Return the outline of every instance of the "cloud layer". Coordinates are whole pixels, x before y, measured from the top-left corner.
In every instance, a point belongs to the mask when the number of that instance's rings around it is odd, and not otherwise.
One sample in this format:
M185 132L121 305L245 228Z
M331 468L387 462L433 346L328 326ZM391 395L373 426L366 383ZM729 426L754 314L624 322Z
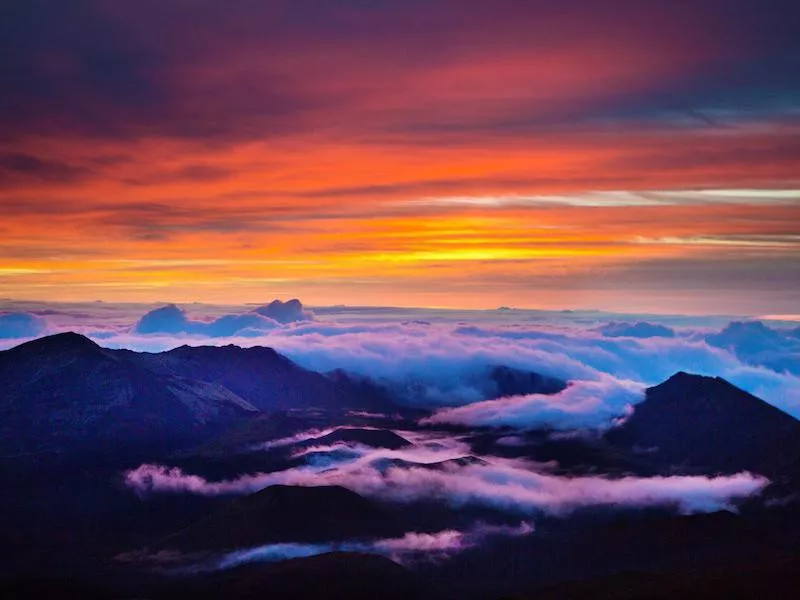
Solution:
M660 383L678 371L719 376L794 415L800 417L800 375L797 371L800 345L794 328L782 323L772 327L756 321L738 324L722 317L669 317L619 320L597 312L499 311L451 311L332 307L319 309L314 321L298 321L281 324L262 315L234 307L192 306L192 315L173 305L159 307L142 316L142 307L101 303L78 305L8 304L10 316L0 317L8 326L1 334L31 336L67 330L83 331L104 346L157 352L181 345L230 344L271 346L304 367L324 373L340 369L384 383L401 401L434 410L476 405L467 410L440 413L457 422L528 429L539 425L560 429L608 426L642 398L642 388ZM505 398L497 402L480 404L494 394L489 370L499 365L569 381L572 385L560 395ZM675 333L669 337L619 336L621 322L646 323L648 328L664 327ZM290 311L291 318L312 316L297 302ZM6 348L18 343L16 338L0 342ZM603 332L611 325L612 336Z
M409 532L398 538L379 539L369 542L342 541L323 544L295 544L291 543L271 544L232 552L210 563L207 567L216 570L226 569L252 562L270 562L309 556L334 551L344 551L367 552L384 555L399 563L413 562L417 560L432 561L444 559L483 543L487 538L506 536L514 537L526 535L533 531L533 527L525 521L516 527L478 524L465 531L447 530L431 533Z
M496 428L509 427L521 430L552 429L560 430L598 428L610 427L618 419L633 410L633 405L643 399L644 385L609 378L598 381L577 381L558 394L550 395L537 394L522 396L511 396L473 403L458 407L441 409L432 416L422 420L426 424L452 424Z
M315 486L322 485L341 485L363 495L391 502L406 503L439 499L453 506L477 505L526 516L541 514L565 515L579 508L594 506L639 508L649 506L673 507L684 513L709 512L731 507L732 500L757 494L769 481L749 473L712 477L697 476L633 477L612 478L603 476L566 477L549 473L546 467L520 460L485 457L482 461L461 460L469 451L469 446L447 434L402 432L405 437L414 441L413 448L394 451L349 444L338 444L304 450L299 456L327 454L329 459L324 461L308 460L305 465L271 473L252 473L228 480L214 481L162 465L144 464L125 473L125 484L142 496L159 493L189 493L209 496L247 494L274 484Z

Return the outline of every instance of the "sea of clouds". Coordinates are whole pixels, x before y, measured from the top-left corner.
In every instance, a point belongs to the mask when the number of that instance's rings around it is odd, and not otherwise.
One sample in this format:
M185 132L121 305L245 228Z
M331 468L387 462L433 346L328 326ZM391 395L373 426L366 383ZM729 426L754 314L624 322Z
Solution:
M793 415L800 416L800 328L797 324L718 316L706 317L608 314L594 311L542 311L526 310L458 311L415 309L339 307L307 309L297 300L247 307L199 305L65 304L6 302L0 305L0 348L8 348L35 337L70 330L86 334L104 347L160 352L182 345L264 345L273 347L306 368L323 372L341 369L386 383L408 402L441 411L430 422L536 429L543 426L557 429L604 428L625 417L642 398L646 387L659 383L679 371L722 377ZM571 384L560 394L519 396L486 402L486 372L497 364L567 380Z
M268 449L304 442L296 457L302 464L281 471L244 473L233 478L214 480L164 464L144 464L123 474L125 484L144 499L154 494L243 495L271 485L340 485L378 501L406 504L437 499L454 507L473 506L499 511L522 524L500 531L479 523L465 531L413 532L396 539L320 544L272 544L215 557L209 568L221 569L252 561L268 561L347 548L383 554L401 562L418 556L443 557L468 549L493 536L528 535L537 515L563 516L585 507L643 508L664 506L686 514L735 508L736 500L759 494L769 481L748 472L722 476L607 477L603 475L563 476L546 465L489 455L463 461L472 452L466 441L443 429L455 425L504 429L500 443L516 444L525 431L543 428L571 433L606 429L630 415L649 387L680 371L722 377L795 416L800 416L800 330L796 323L721 316L707 317L609 314L593 311L543 311L521 310L466 311L348 307L306 308L297 300L249 307L190 305L79 304L8 302L0 304L0 350L41 336L66 331L82 332L104 347L160 352L182 345L270 345L305 368L322 372L340 369L384 383L405 401L430 410L421 423L430 430L397 432L413 444L406 449L386 450L356 444L314 445L313 440L331 430L301 432L290 438L263 441ZM499 365L565 380L569 385L557 394L529 394L487 399L487 373Z

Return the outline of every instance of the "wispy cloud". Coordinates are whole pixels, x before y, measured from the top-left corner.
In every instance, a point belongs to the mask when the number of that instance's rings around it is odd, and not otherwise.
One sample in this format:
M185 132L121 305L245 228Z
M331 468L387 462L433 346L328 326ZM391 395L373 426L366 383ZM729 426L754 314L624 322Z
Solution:
M612 478L603 476L566 477L549 473L546 467L523 461L488 457L481 463L451 461L466 454L462 442L444 434L430 434L410 450L392 451L355 445L339 445L326 448L315 448L315 452L332 452L343 447L350 449L350 456L317 463L313 461L306 465L272 473L253 473L228 480L210 481L200 476L162 465L144 464L124 474L126 485L139 494L186 493L215 496L248 494L273 484L317 486L322 485L341 485L366 496L392 502L407 503L440 499L454 506L477 505L521 515L553 514L564 515L582 507L593 506L619 507L672 506L685 513L708 512L732 507L732 500L757 494L768 482L765 478L748 473L710 477L703 476L633 477ZM395 465L391 460L402 460L406 466Z

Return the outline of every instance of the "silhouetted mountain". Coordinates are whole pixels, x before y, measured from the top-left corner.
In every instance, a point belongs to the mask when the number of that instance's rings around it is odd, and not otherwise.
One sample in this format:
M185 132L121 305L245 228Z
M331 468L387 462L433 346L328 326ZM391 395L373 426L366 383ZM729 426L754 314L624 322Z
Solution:
M494 399L507 396L534 394L556 394L567 387L566 381L532 372L499 365L477 370L468 377L468 383L480 391L485 399ZM341 370L335 370L328 373L328 377L344 386L350 394L357 396L381 397L387 400L399 400L408 405L424 405L428 390L423 382L413 379L399 381L375 380ZM430 412L417 409L418 417L424 416ZM404 413L409 414L411 410L406 408Z
M163 353L143 353L102 348L86 337L72 332L37 339L0 353L0 433L0 455L15 456L68 449L97 450L102 446L119 447L127 444L149 447L162 445L173 447L196 442L240 419L265 411L280 409L390 410L394 408L383 395L372 397L366 389L354 394L349 386L302 368L270 348L208 347L182 347Z
M373 502L345 488L338 486L309 487L274 485L234 501L199 522L165 539L161 546L185 551L238 549L276 542L320 542L351 539L385 537L399 534L400 530L389 513Z
M303 408L339 409L389 410L393 408L386 398L351 394L350 388L319 373L304 369L271 348L263 347L244 348L230 345L224 347L212 346L197 347L183 346L170 351L157 354L139 354L140 359L151 371L162 374L180 376L222 385L243 398L262 411L270 411Z
M295 559L279 563L241 569L229 574L217 589L225 593L216 597L259 598L269 597L290 600L324 599L329 600L441 600L445 598L430 584L415 574L387 558L369 554L345 552L334 552L306 558Z
M326 435L296 444L296 446L325 446L332 445L336 443L353 443L360 444L376 448L382 448L392 450L396 450L413 445L409 441L397 434L389 430L357 428L341 428Z
M679 598L714 600L722 598L739 600L791 596L800 585L800 558L792 556L763 561L737 562L720 567L677 571L625 573L560 584L538 590L526 598L541 600L672 600Z
M422 468L441 471L456 468L470 466L486 466L488 462L475 456L468 455L466 456L429 463L418 462L396 458L377 458L369 463L372 467L382 472L395 468L403 469Z
M214 600L230 598L273 598L283 600L407 600L448 600L454 597L440 593L436 587L425 579L387 558L371 554L351 552L332 552L309 557L293 559L277 563L253 563L226 571L198 574L193 577L171 577L154 579L152 575L140 574L136 582L114 580L101 585L65 578L35 578L12 581L0 581L0 598L11 600L35 600L54 598L69 600L106 600L129 598L151 598L155 600L172 600L188 598L195 600Z
M40 579L25 579L13 581L0 581L0 597L4 600L40 600L44 598L56 598L60 600L110 600L116 596L113 592L83 582L65 578L42 578Z
M721 379L679 372L666 381L647 390L645 400L636 406L633 415L621 426L610 431L606 436L612 443L647 453L649 458L663 467L671 466L700 469L706 472L733 472L748 470L777 478L796 471L800 457L800 422L777 408Z
M555 378L541 375L535 372L516 369L505 366L495 366L490 369L489 378L493 388L487 398L492 399L507 396L537 394L554 394L563 390L568 386L565 381Z
M383 385L369 378L348 372L342 369L336 369L326 374L329 380L334 382L341 391L354 398L369 398L374 399L376 404L382 404L386 407L391 406L397 399L385 384ZM413 412L413 410L406 407L402 410L405 413ZM427 411L417 411L427 415Z
M237 457L244 452L251 453L253 447L269 441L290 436L304 430L315 429L322 429L328 426L333 417L326 414L323 418L305 415L294 415L284 411L278 411L258 415L253 418L238 422L207 441L200 447L192 449L192 454L208 456L213 455L223 455Z
M593 435L558 436L547 430L529 431L523 436L517 436L517 441L509 445L501 442L507 433L482 432L472 435L468 438L473 451L479 456L489 454L511 458L527 458L537 462L553 464L553 472L568 475L581 475L602 473L615 474L635 473L644 476L655 475L657 470L647 461L647 456L641 456L624 447L615 446L602 437Z
M146 444L173 444L195 439L207 429L256 412L253 406L229 390L219 385L168 374L157 374L146 368L134 353L104 349L85 337L74 333L64 333L35 340L0 353L0 449L4 455L23 455L68 449L90 449L98 444L116 447L127 443Z

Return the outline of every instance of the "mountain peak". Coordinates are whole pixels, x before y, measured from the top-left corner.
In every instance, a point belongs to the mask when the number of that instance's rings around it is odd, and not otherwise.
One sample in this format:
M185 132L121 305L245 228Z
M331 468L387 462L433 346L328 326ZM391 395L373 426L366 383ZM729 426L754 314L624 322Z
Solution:
M99 349L101 347L89 338L76 332L69 331L46 336L27 342L15 347L14 349L41 352L72 352Z
M718 378L698 374L690 373L684 371L678 371L659 385L682 383L698 383L718 379Z
M657 385L647 389L647 398L666 396L677 398L684 397L696 400L703 398L714 398L720 401L733 401L737 403L758 404L781 413L780 410L743 390L721 377L708 376L678 371L666 380Z
M674 409L681 407L685 410L699 411L710 410L715 413L726 411L731 418L736 414L749 414L773 420L796 421L791 415L751 394L722 378L687 373L683 371L679 371L662 383L647 389L645 402L635 409L638 410L657 405Z
M400 531L392 516L376 503L342 486L304 486L274 485L232 501L201 521L165 539L163 547L187 550L231 549L277 542L318 542L339 539L350 539L397 535Z
M354 502L367 503L368 501L358 494L340 485L310 486L299 486L280 484L276 484L267 487L242 499L242 503L276 503L288 507L296 507L323 501L329 504L333 502Z
M800 449L800 422L785 412L721 378L678 372L663 383L647 389L645 400L635 407L633 415L619 427L609 431L606 438L621 445L658 448L652 458L661 462L666 466L676 465L691 466L725 472L748 470L771 476L794 468L795 457Z

